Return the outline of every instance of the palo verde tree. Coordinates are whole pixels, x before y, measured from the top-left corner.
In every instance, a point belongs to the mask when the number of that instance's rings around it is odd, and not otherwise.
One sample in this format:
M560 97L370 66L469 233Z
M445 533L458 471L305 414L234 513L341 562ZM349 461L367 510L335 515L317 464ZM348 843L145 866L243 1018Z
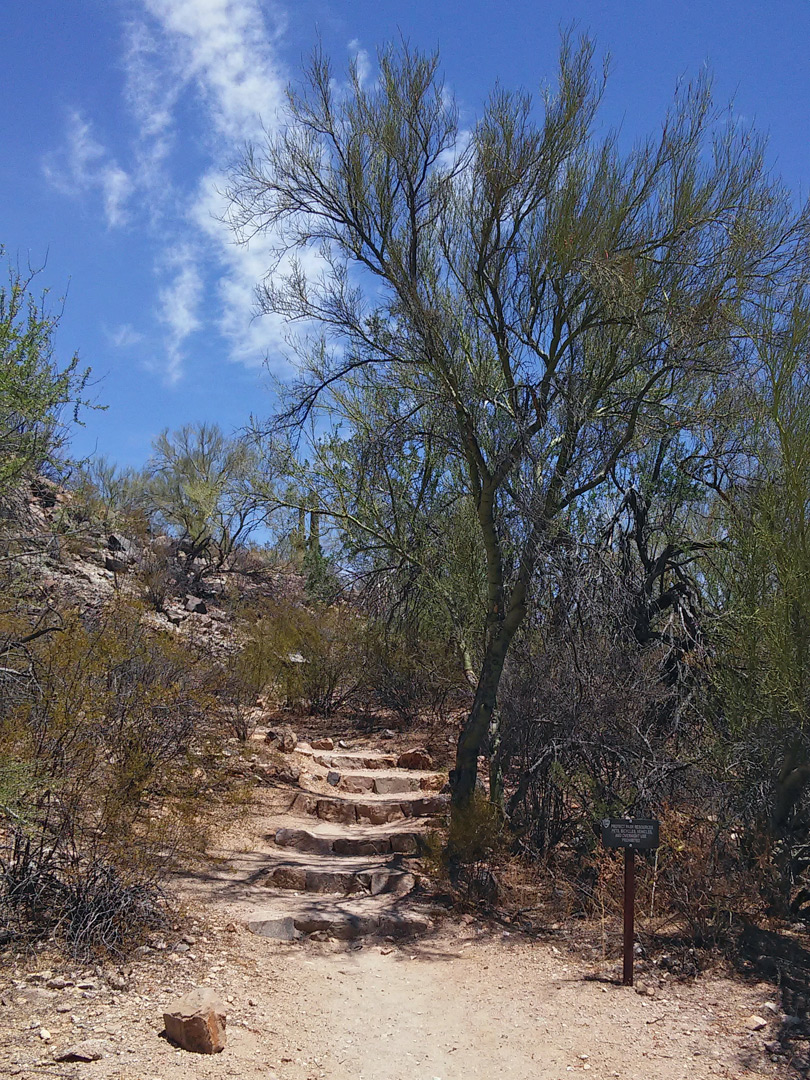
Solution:
M60 466L65 443L64 410L70 408L75 422L90 371L81 371L77 354L61 365L55 357L54 339L61 313L49 310L46 290L38 296L34 290L36 271L24 273L10 265L6 284L0 286L0 494L4 494L23 478ZM4 249L0 246L0 258L4 257Z
M165 430L154 441L152 455L147 466L145 489L146 504L179 538L189 564L202 559L206 569L221 569L238 544L245 541L267 514L264 492L267 480L260 486L256 481L262 460L259 450L245 439L225 436L217 424L186 425L172 434Z
M377 428L408 426L418 454L433 454L433 472L453 475L477 525L484 590L479 619L483 631L474 701L458 741L453 800L462 807L474 792L478 755L496 712L497 691L507 652L531 605L548 553L565 533L580 502L600 490L648 441L685 433L697 439L719 382L739 359L736 326L763 281L785 271L806 221L794 219L789 198L765 170L762 143L750 130L716 115L705 78L679 90L658 134L626 150L615 133L602 134L597 119L606 75L594 68L594 45L565 36L556 86L536 102L529 94L496 88L472 130L461 130L456 106L438 74L438 60L402 45L381 50L377 80L367 84L351 66L347 86L336 82L328 59L316 52L301 88L290 89L286 126L246 153L233 173L229 190L232 225L243 239L260 234L274 244L275 258L258 290L260 310L321 327L322 335L300 346L301 375L291 392L285 419L303 425L315 410L345 412L339 394L366 411L380 406ZM376 493L404 512L414 492L406 485Z
M754 824L777 836L798 835L802 844L806 841L807 811L802 806L803 794L810 780L810 457L810 295L806 284L809 265L795 267L799 282L792 288L769 292L751 335L757 364L745 388L751 452L733 483L728 483L719 525L725 528L725 560L721 563L720 648L716 674L722 715L730 745L736 745L741 764L733 771L745 787L746 810L760 819Z

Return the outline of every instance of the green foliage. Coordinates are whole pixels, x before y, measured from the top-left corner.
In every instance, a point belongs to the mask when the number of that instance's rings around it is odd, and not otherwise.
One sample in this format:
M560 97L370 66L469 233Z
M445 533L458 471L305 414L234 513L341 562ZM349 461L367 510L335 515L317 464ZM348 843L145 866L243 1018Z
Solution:
M258 621L240 662L251 674L252 684L273 689L283 705L290 708L305 708L316 714L329 715L353 699L363 681L362 657L365 628L363 620L349 611L335 608L312 610L291 605L277 607Z
M62 935L82 955L94 947L118 949L137 940L138 929L159 916L157 894L153 887L171 851L187 846L189 834L203 835L202 821L190 831L188 813L200 815L198 767L205 762L205 741L211 730L208 717L215 713L209 664L171 637L147 629L136 607L121 604L90 624L67 614L57 632L43 635L28 650L4 655L7 668L16 665L21 678L33 669L27 692L5 697L0 708L0 771L3 793L0 802L0 916L15 935ZM8 627L9 635L20 637L17 627Z
M379 50L379 78L365 82L354 67L340 91L328 58L318 51L290 99L286 121L260 148L250 148L231 178L231 215L238 236L269 232L293 255L304 249L329 252L325 271L308 278L305 259L293 259L290 273L268 272L258 290L263 311L322 327L323 337L301 341L301 373L278 420L310 434L332 422L332 435L312 443L314 463L300 482L373 567L401 584L418 581L432 611L442 610L467 666L477 660L478 689L458 750L454 804L472 797L480 748L496 732L498 684L515 635L536 604L536 585L554 548L572 541L565 528L579 509L595 505L616 478L643 471L647 447L678 444L710 459L717 453L716 422L724 388L749 354L749 339L769 283L805 280L810 209L799 210L766 165L763 139L730 116L724 124L705 76L681 87L655 135L628 148L598 118L606 80L589 39L566 34L561 44L557 85L535 103L528 94L495 88L471 131L462 131L457 108L440 79L438 58L400 45ZM460 503L477 533L469 598L476 610L455 602L454 540L444 547L445 529Z
M468 805L453 815L448 832L447 851L449 858L466 865L488 861L503 847L504 835L504 822L502 814L482 793L477 792Z
M457 704L469 690L460 673L456 655L446 641L402 635L372 623L368 628L363 645L363 693L367 708L378 708L391 713L402 726L407 726L421 717L444 718L448 704Z
M175 432L164 431L155 440L149 465L146 498L150 510L160 522L178 537L190 563L200 557L211 567L222 567L236 546L245 541L266 515L265 499L260 493L259 477L261 458L257 450L244 439L225 437L218 425L187 425Z
M314 603L328 605L336 600L341 590L341 583L337 572L335 568L334 559L324 554L319 544L309 545L306 550L302 562L302 571L305 577L304 588L307 599Z
M103 456L97 456L82 464L72 481L73 498L71 502L71 512L75 515L81 515L88 523L101 525L106 529L123 531L129 536L135 535L145 537L147 532L146 476L134 469L121 469Z
M6 285L0 287L0 494L6 493L19 479L61 465L66 433L62 424L64 409L72 410L72 418L76 422L90 371L80 371L77 355L61 365L54 355L54 339L61 315L48 311L46 290L38 297L32 293L36 272L25 275L10 266ZM0 258L5 257L4 249L0 246Z
M787 894L807 862L802 850L810 817L805 794L810 776L810 465L810 297L801 289L770 294L753 339L756 346L757 374L745 389L751 451L748 470L729 491L723 522L727 532L727 550L722 579L724 591L715 677L718 723L724 738L723 758L736 780L740 807L748 823L752 844L762 846L762 835L780 837L783 886Z

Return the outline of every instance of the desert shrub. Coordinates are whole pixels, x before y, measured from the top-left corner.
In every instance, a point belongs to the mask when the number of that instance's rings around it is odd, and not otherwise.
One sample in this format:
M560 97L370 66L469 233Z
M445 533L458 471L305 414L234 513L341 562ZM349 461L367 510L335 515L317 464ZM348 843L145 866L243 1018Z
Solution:
M640 936L653 935L686 941L702 946L726 942L742 920L753 920L763 914L764 904L759 880L745 856L743 838L728 820L714 818L695 808L676 808L664 803L657 812L661 825L661 843L657 851L636 854L636 921ZM618 942L623 912L623 853L596 846L579 861L572 891L572 906L586 915L600 917L607 926L611 924Z
M495 869L498 857L505 851L507 838L502 814L483 792L477 791L469 804L453 812L449 825L445 853L445 863L451 881L467 901L493 903L498 899L498 887Z
M364 621L348 610L335 608L314 609L279 604L257 621L251 640L243 655L243 663L254 671L255 684L272 688L285 708L305 708L314 714L329 715L353 700L362 684Z
M156 881L149 879L141 869L135 872L93 856L58 849L44 850L21 830L15 830L13 841L0 859L0 924L5 935L29 940L57 937L64 941L72 955L84 960L101 953L121 955L132 949L142 938L145 931L166 925L165 896Z
M427 640L409 641L390 633L386 627L372 626L367 632L364 642L364 696L368 704L391 712L401 725L408 725L424 714L439 720L445 719L448 703L456 701L465 688L461 682L455 658L448 655L446 644Z
M208 663L187 646L144 625L139 610L121 605L89 622L68 614L56 633L41 636L31 657L36 689L5 708L0 716L0 756L2 831L0 835L0 911L8 932L61 935L76 950L120 945L125 928L159 916L156 883L170 853L187 843L191 820L201 809L194 799L195 769L205 760L207 727L213 704Z
M138 578L142 597L154 611L163 612L167 601L177 585L175 567L169 552L158 549L147 549L143 553L137 565Z

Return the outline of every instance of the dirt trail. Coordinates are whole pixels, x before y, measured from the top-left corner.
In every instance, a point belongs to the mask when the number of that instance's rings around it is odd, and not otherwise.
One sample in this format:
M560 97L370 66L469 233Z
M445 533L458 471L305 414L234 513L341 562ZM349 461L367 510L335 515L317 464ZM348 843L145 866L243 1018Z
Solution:
M93 971L0 972L0 1076L86 1078L90 1080L270 1080L562 1080L573 1074L626 1080L697 1080L771 1077L778 1068L764 1048L780 1023L774 987L705 976L692 985L657 979L652 997L616 985L617 962L596 962L575 947L576 936L561 928L554 943L535 943L465 916L444 917L413 889L419 878L413 843L402 839L430 825L440 778L428 771L399 770L377 748L363 744L319 762L305 747L302 776L296 788L262 788L248 821L230 823L208 867L176 882L193 930L141 950L123 990ZM228 1005L228 1046L220 1056L189 1055L160 1038L162 1011L174 996L200 984L214 987ZM74 1066L54 1063L60 1049L89 1037L104 1042L100 1060ZM768 1019L763 1030L748 1030L752 1013ZM53 973L64 976L65 987L50 988Z
M582 973L555 957L546 946L443 937L440 941L385 953L376 948L304 960L308 1001L321 1018L318 1027L322 1040L322 1074L333 1080L434 1080L508 1078L560 1078L579 1072L591 1076L634 1080L771 1075L743 1022L762 994L740 1001L737 990L722 980L709 980L696 992L679 988L652 1002L630 989L583 980Z

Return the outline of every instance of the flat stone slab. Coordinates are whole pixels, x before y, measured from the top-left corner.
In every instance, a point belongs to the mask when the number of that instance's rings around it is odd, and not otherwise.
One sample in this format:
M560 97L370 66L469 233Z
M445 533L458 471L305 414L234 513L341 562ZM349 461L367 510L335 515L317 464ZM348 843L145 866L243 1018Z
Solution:
M418 851L421 829L408 828L402 829L359 827L348 833L332 826L315 825L310 828L293 826L278 828L274 838L278 847L325 855L357 856L389 855L394 853L414 854Z
M395 798L388 796L327 796L314 792L300 791L295 797L290 808L292 813L316 817L321 820L345 825L364 824L379 825L412 817L431 817L443 812L449 804L449 796L439 794L427 795L420 792L405 793Z
M382 753L376 754L371 752L365 753L358 751L335 751L331 752L316 752L311 755L314 762L325 768L347 771L362 770L376 770L396 767L397 759L395 755Z
M350 895L360 893L375 895L386 893L402 896L413 890L415 883L415 877L405 870L381 865L371 867L306 865L294 861L284 863L274 868L263 882L266 887L312 893L340 895Z
M312 901L304 897L287 896L279 899L266 910L257 911L246 924L251 931L259 936L280 940L291 940L288 934L292 932L303 935L320 931L342 940L350 940L367 935L405 936L429 931L432 924L429 914L406 901L397 900L385 895L338 901Z
M247 925L251 932L260 936L277 940L284 940L288 941L300 939L304 934L296 928L294 919L289 916L281 917L259 918L248 921Z

